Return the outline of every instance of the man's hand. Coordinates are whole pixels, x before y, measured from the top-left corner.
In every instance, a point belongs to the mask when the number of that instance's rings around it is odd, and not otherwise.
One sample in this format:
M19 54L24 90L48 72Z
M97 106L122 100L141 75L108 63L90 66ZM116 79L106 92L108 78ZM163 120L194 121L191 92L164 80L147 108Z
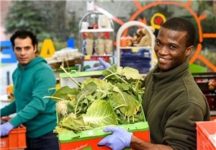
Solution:
M5 123L1 125L0 126L0 136L3 136L8 135L9 132L14 128L12 124L8 122Z
M130 146L131 141L132 133L130 133L123 129L119 127L107 127L103 130L106 132L112 132L112 134L107 136L108 137L103 138L98 144L100 146L107 146L111 148L113 149L111 150L121 150L125 148Z

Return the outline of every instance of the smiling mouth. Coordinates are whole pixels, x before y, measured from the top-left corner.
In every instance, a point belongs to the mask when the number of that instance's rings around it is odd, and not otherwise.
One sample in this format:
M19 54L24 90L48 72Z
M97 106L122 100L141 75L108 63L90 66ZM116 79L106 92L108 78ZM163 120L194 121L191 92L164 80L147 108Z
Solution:
M170 59L160 58L157 60L161 63L166 63L170 61Z

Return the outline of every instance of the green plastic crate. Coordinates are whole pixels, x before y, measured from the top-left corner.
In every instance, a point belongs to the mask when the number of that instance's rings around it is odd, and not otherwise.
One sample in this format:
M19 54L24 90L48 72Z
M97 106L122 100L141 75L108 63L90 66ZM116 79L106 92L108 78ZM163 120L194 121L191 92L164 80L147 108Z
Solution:
M102 149L107 150L109 149L106 147L98 147L97 144L101 139L111 133L102 132L104 127L101 127L90 130L82 131L82 132L75 134L72 132L63 133L59 135L59 138L61 150L67 150L80 148L84 150L104 150ZM134 133L134 135L141 139L146 141L150 141L149 134L149 127L147 122L138 122L138 123L122 125L117 125L129 131Z

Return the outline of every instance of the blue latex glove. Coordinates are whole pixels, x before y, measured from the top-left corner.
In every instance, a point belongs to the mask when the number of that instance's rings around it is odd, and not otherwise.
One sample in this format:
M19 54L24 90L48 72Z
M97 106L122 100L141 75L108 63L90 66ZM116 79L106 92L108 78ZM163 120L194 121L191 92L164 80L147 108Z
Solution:
M10 131L14 128L12 124L8 122L5 123L1 125L0 126L0 136L4 136L9 134Z
M98 58L99 62L103 67L105 69L109 68L111 66L110 63L107 62L102 59L104 58Z
M112 134L107 136L108 137L103 138L98 144L100 146L105 146L109 147L113 150L121 150L127 147L131 147L130 146L131 141L132 133L130 133L123 129L119 127L107 127L103 130L106 132L112 132Z
M104 70L110 67L111 66L110 63L107 62L102 59L104 58L98 58L98 60L100 64L99 66L87 69L86 71L91 71Z

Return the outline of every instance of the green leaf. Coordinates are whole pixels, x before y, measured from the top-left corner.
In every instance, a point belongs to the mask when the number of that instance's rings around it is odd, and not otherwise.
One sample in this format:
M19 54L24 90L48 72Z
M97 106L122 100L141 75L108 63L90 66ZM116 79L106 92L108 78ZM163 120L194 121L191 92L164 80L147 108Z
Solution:
M65 86L61 88L56 91L53 95L53 97L57 97L63 99L68 99L69 97L69 96L73 95L77 95L79 91L77 91L79 90L75 88L71 88L67 86Z
M58 139L61 141L68 141L73 139L79 137L79 135L75 133L71 130L57 126L54 131L54 132L58 134Z
M117 66L116 65L112 65L112 66L103 71L102 73L105 77L110 75L111 74L116 72L117 68Z
M130 90L130 84L122 83L116 83L116 86L123 91L127 91Z
M106 81L96 78L90 78L86 79L85 81L83 81L82 85L81 89L82 88L89 84L90 83L94 83L97 87L97 89L104 90L108 90L112 88L110 83Z
M97 100L93 102L88 109L86 114L83 115L84 122L92 127L97 127L109 125L114 125L118 124L117 119L117 118L114 111L109 102L102 100Z
M122 69L117 70L117 73L126 77L126 79L130 80L129 79L139 80L143 80L144 79L142 75L138 73L140 72L136 69L129 67L125 67Z
M62 119L62 121L60 121L59 126L61 127L75 131L80 131L85 130L90 128L86 125L85 124L83 119L80 115L80 117L77 117L75 114L71 113L69 115Z
M133 117L139 112L141 108L141 104L132 96L124 92L120 93L122 94L118 93L113 93L112 98L110 100L111 105L116 109L119 109L121 113L125 115L125 118L132 117Z
M82 87L80 92L77 96L77 102L75 108L75 114L76 114L79 112L76 110L80 109L78 107L80 103L81 102L85 99L86 99L87 96L92 94L96 91L97 87L95 83L90 82L90 83L83 87Z

